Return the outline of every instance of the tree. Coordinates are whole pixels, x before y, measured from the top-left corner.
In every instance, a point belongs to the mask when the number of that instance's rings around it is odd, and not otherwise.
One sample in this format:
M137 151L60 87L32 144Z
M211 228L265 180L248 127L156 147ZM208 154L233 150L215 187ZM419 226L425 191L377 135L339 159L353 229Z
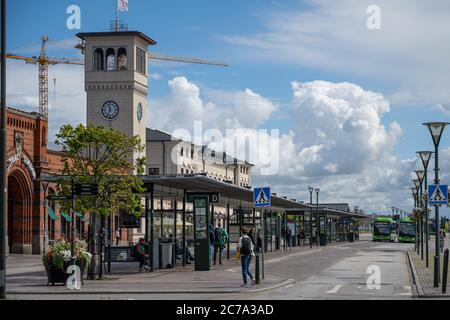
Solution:
M124 211L137 216L142 212L142 200L139 194L145 192L143 183L137 175L143 174L145 169L145 157L133 159L133 155L144 152L144 146L138 136L131 137L116 130L97 126L87 126L79 125L75 127L65 124L57 135L56 144L62 147L62 159L64 166L62 174L70 178L61 178L58 183L58 191L62 194L71 194L72 181L83 183L94 183L98 185L98 194L94 196L79 196L74 199L75 211L84 214L89 213L89 245L90 251L96 258L96 240L95 233L99 229L98 220L108 216L115 212ZM94 278L96 263L94 258L88 271L90 279ZM67 201L62 203L62 207L70 212L70 203Z

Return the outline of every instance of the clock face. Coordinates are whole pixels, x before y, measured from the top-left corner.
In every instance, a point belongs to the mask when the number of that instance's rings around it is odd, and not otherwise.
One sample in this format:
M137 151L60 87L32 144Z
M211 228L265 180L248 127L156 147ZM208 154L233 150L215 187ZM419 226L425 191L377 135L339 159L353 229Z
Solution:
M101 112L104 117L109 120L113 119L118 116L119 111L119 107L116 102L110 101L106 101L101 108Z
M143 115L143 108L141 103L139 103L137 107L137 118L139 122L141 122Z

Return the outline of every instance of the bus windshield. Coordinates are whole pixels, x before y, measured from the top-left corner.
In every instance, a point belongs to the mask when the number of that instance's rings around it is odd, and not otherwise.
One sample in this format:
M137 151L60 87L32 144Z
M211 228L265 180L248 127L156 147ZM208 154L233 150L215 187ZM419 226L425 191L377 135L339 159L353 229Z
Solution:
M402 222L400 225L399 232L399 236L415 236L415 224L411 222L406 222L408 223Z
M386 222L375 222L374 225L374 235L390 235L391 233L391 227L390 223Z

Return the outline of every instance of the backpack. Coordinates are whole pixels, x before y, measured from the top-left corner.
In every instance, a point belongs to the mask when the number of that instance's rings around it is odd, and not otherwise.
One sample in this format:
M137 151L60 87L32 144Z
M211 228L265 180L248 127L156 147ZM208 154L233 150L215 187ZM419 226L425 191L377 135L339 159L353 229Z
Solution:
M251 238L247 236L248 237L242 237L241 241L242 245L240 249L241 256L242 255L250 255L251 253L251 246L252 242Z
M215 238L215 242L218 243L222 243L222 230L218 228L216 228L214 232Z

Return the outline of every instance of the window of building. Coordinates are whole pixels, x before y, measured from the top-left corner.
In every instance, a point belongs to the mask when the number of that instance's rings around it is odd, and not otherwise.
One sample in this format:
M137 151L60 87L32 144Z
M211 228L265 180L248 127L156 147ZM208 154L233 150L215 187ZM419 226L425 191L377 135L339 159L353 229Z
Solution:
M181 157L183 157L184 152L184 148L181 148L180 153Z
M115 51L113 48L109 48L106 52L106 68L109 72L110 71L116 70L116 60Z
M118 70L127 70L128 66L127 54L127 50L124 48L120 48L118 51Z
M149 168L148 170L148 174L151 175L159 175L159 168Z
M191 159L194 159L194 151L195 150L191 149Z
M215 152L213 149L211 152L211 157L215 158L213 157L215 157Z
M181 168L181 174L184 174L184 170L185 169Z
M136 70L141 73L144 74L146 74L146 58L145 51L139 48L136 48Z
M97 48L94 52L94 71L100 71L104 70L104 54L103 49L99 48Z

